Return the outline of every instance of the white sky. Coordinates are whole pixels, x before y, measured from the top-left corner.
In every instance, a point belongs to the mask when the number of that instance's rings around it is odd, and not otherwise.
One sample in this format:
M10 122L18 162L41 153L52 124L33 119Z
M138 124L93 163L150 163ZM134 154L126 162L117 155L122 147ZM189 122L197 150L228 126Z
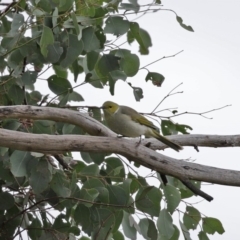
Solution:
M173 13L168 11L161 11L154 14L148 14L138 20L140 26L148 31L152 38L153 46L150 50L150 55L141 57L141 67L164 56L168 56L184 50L181 54L173 58L163 60L148 67L150 71L159 72L165 76L165 81L160 89L154 86L149 82L145 83L145 77L147 72L143 70L131 81L133 85L142 87L144 91L144 98L139 102L135 101L130 87L122 81L118 81L114 96L111 96L107 88L103 91L86 85L76 89L85 99L84 105L95 105L99 106L106 100L112 100L124 105L128 105L142 112L150 112L166 94L179 83L184 82L178 90L183 90L184 94L179 94L167 99L160 108L178 107L179 112L189 111L194 112L201 112L223 106L232 103L232 107L208 114L214 120L209 120L193 115L187 115L174 119L177 122L187 124L193 127L192 133L201 134L239 134L240 110L239 96L240 84L240 71L239 67L240 53L240 0L225 1L221 0L200 1L182 0L167 0L163 1L165 9L173 9L182 18L184 23L192 26L195 32L189 32L180 27ZM201 188L215 198L211 203L204 201L195 205L203 214L220 219L226 231L222 236L217 234L210 236L211 240L239 239L238 229L240 220L240 188L214 185L206 185ZM212 166L230 169L240 170L239 158L240 152L239 148L214 149L208 148L200 148L199 154L192 148L186 147L181 153L176 153L171 150L164 151L164 153L179 159L195 159L197 163ZM132 44L132 50L137 52L138 48L137 44ZM191 234L193 239L198 239L196 230ZM193 198L193 202L200 200L200 198ZM144 5L149 1L139 1ZM179 222L177 214L174 222ZM79 84L84 76L80 75ZM128 49L128 44L124 45ZM120 39L119 43L124 41Z

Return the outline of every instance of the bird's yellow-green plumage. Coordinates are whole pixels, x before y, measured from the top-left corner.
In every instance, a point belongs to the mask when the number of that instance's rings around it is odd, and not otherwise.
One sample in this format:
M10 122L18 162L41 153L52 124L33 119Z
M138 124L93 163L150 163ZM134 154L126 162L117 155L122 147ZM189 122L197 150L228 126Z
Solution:
M106 122L109 128L118 134L127 137L138 137L144 134L146 138L152 137L157 139L165 144L171 148L177 151L181 150L182 148L181 146L171 141L164 137L159 134L159 129L153 123L133 109L129 107L125 106L118 105L118 104L110 101L106 101L102 106Z

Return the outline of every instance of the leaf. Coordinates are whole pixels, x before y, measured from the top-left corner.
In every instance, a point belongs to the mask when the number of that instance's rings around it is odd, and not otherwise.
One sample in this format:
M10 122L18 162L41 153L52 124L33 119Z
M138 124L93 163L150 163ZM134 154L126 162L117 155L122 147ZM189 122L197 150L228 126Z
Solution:
M209 217L204 217L206 218L202 218L203 223L202 225L204 232L208 233L209 234L214 234L216 232L220 234L223 234L225 231L223 227L221 222L218 219Z
M115 231L117 232L114 232L112 236L113 240L124 240L125 239L123 234L119 231Z
M80 171L80 174L86 176L98 176L99 174L99 168L97 164L93 164L89 165L82 169L84 170Z
M59 170L60 171L55 172L55 174L54 174L50 184L51 187L56 194L61 197L70 197L71 193L71 190L69 189L70 185L69 179L67 177L64 173Z
M149 54L149 47L153 46L152 45L151 38L147 31L144 30L140 28L138 23L134 22L131 22L130 24L131 36L135 38L140 46L139 52L144 55Z
M57 63L60 58L63 52L63 48L61 47L60 42L54 42L53 44L49 44L47 47L47 53L46 60L51 63Z
M178 16L176 16L176 20L177 20L181 27L189 31L194 32L193 28L190 26L184 24L182 18Z
M184 236L184 239L187 240L192 240L190 236L189 232L185 226L181 221L179 221L182 232Z
M77 102L84 101L84 98L77 92L74 91L70 93L68 97L68 101L73 101Z
M180 235L180 232L176 225L173 225L175 230L174 233L170 239L171 240L178 240Z
M183 217L183 222L187 229L189 230L190 229L194 229L192 230L196 229L201 219L201 215L199 211L195 208L190 206L187 206L186 209L186 211Z
M124 56L120 61L120 66L122 70L123 70L126 75L132 77L136 75L139 69L140 63L139 57L135 54L128 53L130 54L124 54Z
M58 95L64 93L66 93L72 89L71 83L66 79L64 78L59 77L56 75L52 75L47 79L48 83L48 86L52 92Z
M102 77L101 81L105 83L106 83L108 78L109 78L109 73L116 70L119 70L119 57L117 57L111 54L104 54L99 60L95 68L96 72L102 76ZM106 79L103 79L104 78Z
M20 105L23 104L24 98L24 90L17 85L13 84L10 88L8 92L8 94L9 98L13 100L13 101L16 105Z
M199 239L200 240L209 240L209 239L206 233L202 231L200 231L198 235Z
M135 199L135 204L137 209L141 211L149 214L152 216L159 216L160 208L160 202L162 197L162 193L161 192L158 188L152 186L148 186L146 187L141 187L138 192Z
M107 165L106 168L106 172L108 176L109 177L115 182L121 182L125 177L125 171L124 166L122 162L119 158L113 157L109 157L111 158L107 158L105 161Z
M121 3L120 7L121 5L121 9L122 8L129 11L131 10L135 12L136 13L139 11L140 7L140 6L137 1L133 0L128 1L131 3Z
M13 15L13 19L11 25L11 29L9 33L8 32L8 36L13 36L17 34L20 27L23 25L24 21L24 17L23 15L18 13L14 13Z
M70 34L68 36L68 46L65 58L60 63L63 68L66 68L73 63L82 52L83 50L83 42L78 40L76 35Z
M54 37L52 31L49 27L45 26L43 26L42 36L41 37L40 42L40 46L41 52L44 57L47 57L48 51L48 47L49 45L54 43Z
M168 185L163 188L165 197L166 197L167 205L167 210L172 214L176 208L179 204L181 200L181 196L179 190L174 187L170 185Z
M87 52L93 51L100 48L100 44L99 40L96 35L94 31L93 27L90 27L83 29L82 34L82 40L84 44L84 50Z
M36 120L33 122L33 126L32 131L34 133L45 134L43 133L48 134L54 134L55 132L55 123L54 121L44 120Z
M114 35L119 36L125 34L128 30L130 25L128 20L124 20L124 18L119 16L112 16L108 17L105 23L106 24L104 30L105 33L110 33Z
M13 207L15 203L13 196L10 193L6 192L1 192L0 195L0 210L7 210Z
M125 190L118 186L112 185L108 185L107 188L109 192L109 203L119 205L126 206L128 201L129 196L127 194Z
M143 97L143 92L141 88L137 87L134 87L130 84L132 83L127 83L132 87L134 96L136 100L136 101L140 101Z
M168 213L167 209L164 209L160 211L160 213L159 217L157 221L157 227L161 238L165 239L170 239L173 235L175 230L173 225L172 222L172 218L170 214Z
M52 175L49 169L48 163L45 158L41 158L38 163L35 167L31 169L29 180L29 183L32 188L34 193L37 194L39 194L43 192L48 187L50 182L52 178Z
M97 62L99 57L99 53L95 51L92 51L88 52L86 56L87 62L87 67L89 71L92 71L94 68Z
M161 86L165 78L164 76L156 72L148 72L148 73L145 79L147 82L148 80L152 81L152 84L158 87L162 87Z
M22 74L22 79L23 85L32 85L36 82L37 76L37 72L33 71L27 71Z
M96 212L99 219L98 220L98 224L94 229L93 233L92 234L92 239L100 240L105 239L107 239L115 223L115 217L113 213L108 209L95 209L97 210Z
M93 188L89 189L82 188L81 190L81 194L80 195L81 199L86 200L81 202L83 202L83 203L86 207L90 207L94 204L94 200L98 197L99 193L96 189Z
M16 150L11 154L10 159L10 167L12 174L16 177L20 177L27 176L27 165L32 159L33 158L29 152L22 151Z
M153 240L157 240L158 234L155 224L153 221L147 218L142 218L144 219L140 219L139 226L141 230L141 233L145 239Z
M136 228L130 224L130 217L131 215L124 211L124 214L122 222L122 226L124 234L124 235L132 240L136 240L137 239L136 236L137 236L136 233Z

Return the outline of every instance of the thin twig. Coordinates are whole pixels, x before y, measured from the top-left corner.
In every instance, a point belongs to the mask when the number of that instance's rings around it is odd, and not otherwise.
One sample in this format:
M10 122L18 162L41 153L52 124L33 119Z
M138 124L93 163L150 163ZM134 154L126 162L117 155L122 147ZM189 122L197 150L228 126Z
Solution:
M151 114L155 112L155 111L161 104L164 100L170 96L178 93L183 93L181 92L171 93L181 85L184 83L181 83L179 84L170 91L159 103L152 111Z
M182 50L177 53L173 55L165 56L164 56L161 58L156 60L151 63L148 64L144 66L139 69L140 70L149 66L161 60L168 58L174 57L179 54L183 52L185 50Z

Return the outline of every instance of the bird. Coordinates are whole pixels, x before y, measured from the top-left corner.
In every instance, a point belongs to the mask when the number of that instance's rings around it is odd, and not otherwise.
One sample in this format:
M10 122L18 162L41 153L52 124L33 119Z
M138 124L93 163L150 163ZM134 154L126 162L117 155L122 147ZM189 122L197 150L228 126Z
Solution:
M151 138L151 137L155 138L168 146L178 152L178 151L183 149L183 147L171 141L165 137L159 134L159 128L150 121L145 117L132 108L127 106L119 105L116 103L111 101L107 101L103 103L102 108L104 113L104 117L107 125L110 129L116 133L121 135L124 137L141 137L143 134L147 138Z

